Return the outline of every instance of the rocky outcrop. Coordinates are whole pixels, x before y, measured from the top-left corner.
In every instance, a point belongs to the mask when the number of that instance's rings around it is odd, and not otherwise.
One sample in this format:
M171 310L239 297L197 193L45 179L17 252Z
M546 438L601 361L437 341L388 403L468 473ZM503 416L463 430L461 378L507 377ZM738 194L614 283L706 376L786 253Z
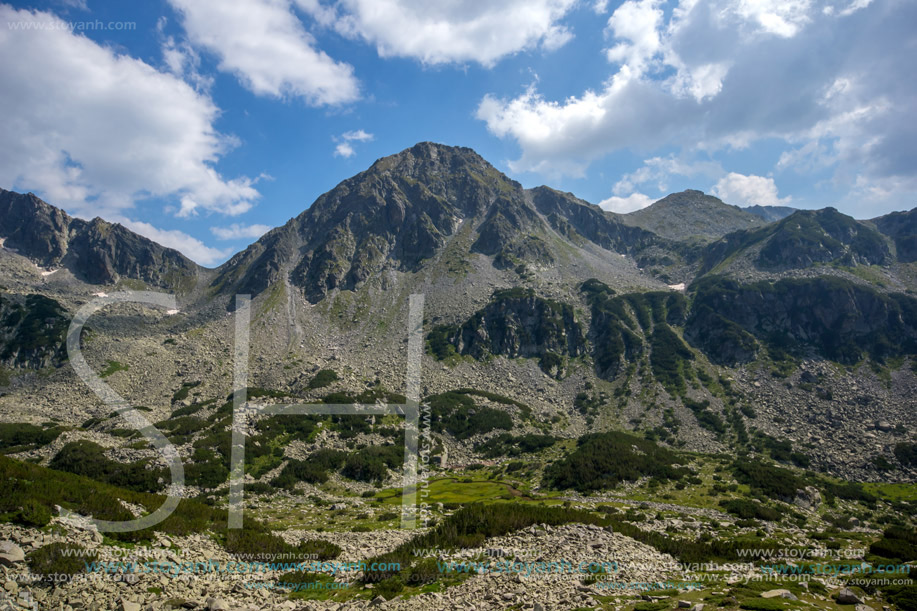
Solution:
M901 262L912 262L917 261L917 207L908 212L896 212L877 218L872 221L882 233L892 238L896 248L897 259Z
M521 289L496 291L491 302L462 324L453 326L442 325L434 329L430 336L431 348L437 356L444 357L451 353L456 353L484 359L495 354L512 358L540 358L543 370L553 370L554 374L562 374L563 364L556 362L566 356L575 357L586 353L587 345L584 328L576 319L573 308L569 305L536 296L533 291Z
M833 277L824 277L743 284L721 277L709 277L697 283L696 292L686 330L686 337L720 363L747 362L753 354L754 344L749 335L779 351L810 352L841 363L854 363L867 354L880 362L888 357L917 354L917 298L902 294L883 294L866 286Z
M0 292L0 365L15 369L20 368L40 369L60 364L66 357L66 334L69 324L69 315L57 301L40 295L14 295Z

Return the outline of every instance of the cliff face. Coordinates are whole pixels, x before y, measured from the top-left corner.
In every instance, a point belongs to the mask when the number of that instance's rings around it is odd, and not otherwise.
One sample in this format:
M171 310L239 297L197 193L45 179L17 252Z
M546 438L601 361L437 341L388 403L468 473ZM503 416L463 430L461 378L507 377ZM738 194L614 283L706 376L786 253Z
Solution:
M726 364L751 361L754 357L756 341L777 352L810 353L843 363L854 363L867 355L881 362L890 357L917 353L917 299L903 294L883 294L869 287L830 277L810 279L787 279L776 282L761 282L743 285L723 278L709 278L698 283L691 316L687 322L686 335L693 343L707 352L715 362Z
M892 238L896 248L897 259L901 262L912 262L917 261L917 208L907 212L895 212L873 220L879 231Z
M0 365L13 369L24 368L39 369L60 364L66 357L66 334L69 324L69 317L66 311L57 301L40 295L12 295L0 292Z
M441 359L454 354L468 355L478 359L485 359L495 354L511 358L539 358L542 369L553 375L562 375L564 368L564 357L576 357L587 353L587 343L584 328L576 317L572 306L535 296L534 292L521 289L496 291L491 302L460 325L441 325L433 329L429 337L431 351Z

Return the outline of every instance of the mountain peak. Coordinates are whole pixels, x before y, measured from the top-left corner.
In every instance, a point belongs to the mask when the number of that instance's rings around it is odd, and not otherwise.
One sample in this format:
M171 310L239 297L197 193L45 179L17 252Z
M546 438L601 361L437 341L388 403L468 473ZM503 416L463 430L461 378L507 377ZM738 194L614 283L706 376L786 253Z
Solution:
M663 237L676 240L697 239L704 241L712 241L727 233L762 225L763 219L738 207L727 204L718 198L698 190L689 189L684 191L671 194L645 208L622 216L625 223L647 229Z

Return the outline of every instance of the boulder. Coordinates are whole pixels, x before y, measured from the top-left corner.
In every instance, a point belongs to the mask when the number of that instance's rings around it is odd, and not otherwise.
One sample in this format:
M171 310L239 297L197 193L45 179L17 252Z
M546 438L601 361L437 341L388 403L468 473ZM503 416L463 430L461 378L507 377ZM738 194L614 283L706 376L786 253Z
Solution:
M206 607L208 611L229 611L229 607L228 603L224 599L212 597L206 600Z
M25 558L25 555L22 549L17 545L9 541L2 541L0 544L0 566L11 566L14 564L24 562Z
M796 490L796 496L794 500L794 504L803 509L812 510L816 509L820 506L822 499L820 492L813 486L807 486L803 489Z
M777 598L782 598L792 600L797 600L797 597L790 592L789 590L785 589L774 589L761 593L760 597L768 599Z
M844 588L839 591L835 597L836 602L839 604L852 604L856 605L862 603L862 600L851 590L847 588Z

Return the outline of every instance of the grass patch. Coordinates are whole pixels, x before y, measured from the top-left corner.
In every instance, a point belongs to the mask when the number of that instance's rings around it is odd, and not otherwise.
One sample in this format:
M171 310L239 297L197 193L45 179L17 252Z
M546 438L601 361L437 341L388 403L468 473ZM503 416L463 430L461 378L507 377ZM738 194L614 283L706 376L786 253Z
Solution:
M125 371L129 370L129 366L113 360L109 360L106 367L99 373L99 377L102 378L108 377L120 371Z

